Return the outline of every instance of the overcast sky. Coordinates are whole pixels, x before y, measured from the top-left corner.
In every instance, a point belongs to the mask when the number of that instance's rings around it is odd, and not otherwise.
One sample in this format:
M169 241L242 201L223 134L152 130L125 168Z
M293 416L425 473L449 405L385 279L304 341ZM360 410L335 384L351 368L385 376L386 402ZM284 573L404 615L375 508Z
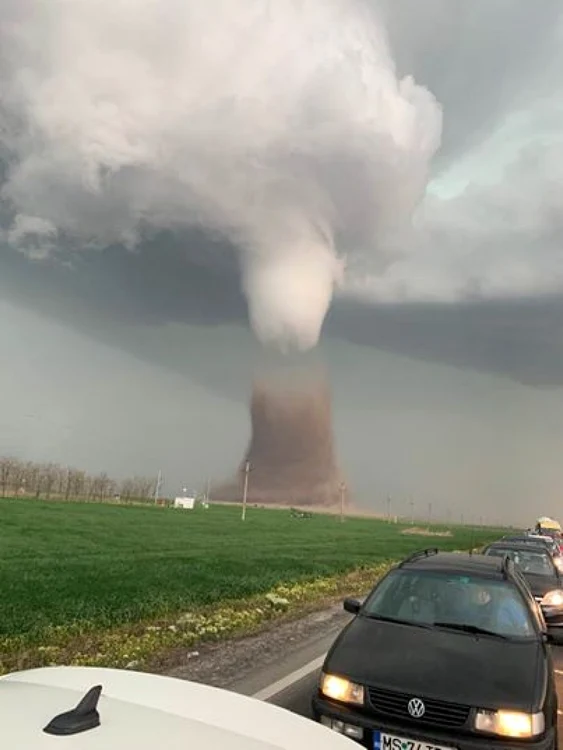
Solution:
M342 464L359 503L383 510L388 493L398 512L406 512L411 497L422 514L429 506L453 518L532 521L538 514L558 512L563 475L559 453L563 440L563 98L563 11L559 0L424 0L290 2L264 16L257 8L233 22L234 0L214 0L206 5L165 0L157 29L148 0L129 24L130 4L90 0L77 3L0 0L0 85L6 94L0 105L0 346L1 452L71 464L116 475L165 471L168 491L230 476L243 453L249 433L247 400L263 342L314 345L334 286L336 296L326 317L317 354L327 365L333 389L336 436ZM209 45L185 42L188 27Z

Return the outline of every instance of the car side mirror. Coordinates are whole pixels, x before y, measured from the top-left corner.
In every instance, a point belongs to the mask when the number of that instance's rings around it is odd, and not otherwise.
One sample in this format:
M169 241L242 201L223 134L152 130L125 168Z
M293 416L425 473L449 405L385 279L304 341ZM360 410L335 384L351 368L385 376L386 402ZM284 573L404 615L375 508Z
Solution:
M357 615L361 607L361 603L357 600L352 598L346 598L343 603L343 607L345 611L351 614Z

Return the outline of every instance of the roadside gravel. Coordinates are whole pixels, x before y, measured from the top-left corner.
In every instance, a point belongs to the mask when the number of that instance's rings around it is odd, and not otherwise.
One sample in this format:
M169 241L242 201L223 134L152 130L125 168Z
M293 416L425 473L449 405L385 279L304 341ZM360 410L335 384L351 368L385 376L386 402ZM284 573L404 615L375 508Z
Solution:
M230 688L258 670L265 670L276 665L290 653L319 638L333 633L334 637L349 620L351 616L343 611L341 603L319 611L313 612L301 618L280 623L273 623L258 633L253 635L201 646L197 650L178 652L170 656L166 663L159 665L158 672L175 677L200 682L219 687Z

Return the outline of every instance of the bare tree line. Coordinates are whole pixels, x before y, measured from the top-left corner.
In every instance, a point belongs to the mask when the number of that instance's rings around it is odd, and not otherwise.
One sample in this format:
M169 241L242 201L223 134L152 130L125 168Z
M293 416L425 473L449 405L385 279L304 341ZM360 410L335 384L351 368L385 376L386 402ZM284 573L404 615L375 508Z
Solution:
M36 498L93 501L103 502L113 498L127 502L153 499L155 491L156 479L144 477L134 477L121 480L114 480L105 473L91 475L84 471L51 463L36 463L29 461L25 462L13 457L0 457L0 497L29 497Z

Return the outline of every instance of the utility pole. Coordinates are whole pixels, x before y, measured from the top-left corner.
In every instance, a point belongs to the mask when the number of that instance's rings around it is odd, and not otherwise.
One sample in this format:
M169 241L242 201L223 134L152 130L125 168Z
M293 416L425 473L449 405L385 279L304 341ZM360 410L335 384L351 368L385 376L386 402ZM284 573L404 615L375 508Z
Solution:
M206 485L205 498L205 502L207 503L209 502L210 488L210 481L208 477Z
M430 525L432 516L432 505L431 501L428 505L428 525Z
M391 496L387 496L387 501L386 499L387 505L387 522L389 523L391 519L390 516Z
M242 513L241 520L244 521L246 517L246 512L248 489L249 474L251 470L250 462L246 460L244 471L244 481L243 494Z
M411 511L411 526L415 525L414 524L414 501L411 497L411 499L409 502L410 507Z
M162 481L162 471L159 469L158 473L157 478L154 495L154 501L155 505L158 504L159 497Z
M341 482L340 487L340 521L343 522L344 518L344 508L345 498L346 486L344 482Z

